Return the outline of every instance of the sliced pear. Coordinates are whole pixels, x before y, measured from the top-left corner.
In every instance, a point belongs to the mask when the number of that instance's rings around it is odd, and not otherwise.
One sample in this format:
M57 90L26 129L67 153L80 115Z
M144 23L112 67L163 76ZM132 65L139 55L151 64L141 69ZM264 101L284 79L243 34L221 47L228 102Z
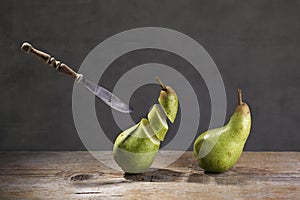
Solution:
M151 128L147 119L143 118L139 123L139 124L135 126L128 129L119 135L115 142L113 150L113 154L114 158L117 163L125 172L130 173L139 173L144 171L150 167L153 162L158 151L159 150L160 142Z
M160 142L163 141L168 130L168 125L166 119L167 117L173 124L177 115L178 107L178 99L177 95L173 89L169 86L165 86L157 76L156 80L157 79L160 84L162 88L160 95L158 99L159 103L153 106L148 114L148 120L144 118L136 125L128 129L123 132L116 138L113 149L113 155L115 160L120 167L127 173L139 173L143 172L150 167L154 160L156 155L159 150Z
M150 125L156 136L160 141L163 141L168 130L168 126L165 115L158 104L155 104L151 109L149 113L148 114L148 118Z

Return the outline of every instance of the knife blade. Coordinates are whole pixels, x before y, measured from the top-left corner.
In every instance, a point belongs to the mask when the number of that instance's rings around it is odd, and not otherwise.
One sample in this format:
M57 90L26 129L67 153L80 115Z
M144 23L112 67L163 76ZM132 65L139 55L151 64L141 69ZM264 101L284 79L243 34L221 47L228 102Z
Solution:
M79 83L83 84L84 86L96 96L99 98L105 103L112 108L113 108L118 111L125 113L130 113L133 111L129 106L129 105L124 102L119 98L115 95L103 87L98 85L83 77L82 77Z
M55 58L50 55L46 53L36 49L30 44L26 42L21 46L22 50L27 53L31 53L33 55L38 59L51 67L52 67L61 72L68 75L74 79L76 80L76 82L81 84L99 98L105 103L112 108L118 111L125 113L130 113L134 110L131 109L128 104L123 101L115 95L103 87L96 84L83 77L83 75L75 72L75 71L65 64L61 62L56 60Z

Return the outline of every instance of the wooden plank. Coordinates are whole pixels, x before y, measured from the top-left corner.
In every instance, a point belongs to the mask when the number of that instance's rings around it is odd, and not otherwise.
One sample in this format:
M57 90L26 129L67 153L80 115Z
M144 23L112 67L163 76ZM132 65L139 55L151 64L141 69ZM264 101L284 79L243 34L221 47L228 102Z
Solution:
M198 167L192 152L186 152L177 161L165 168L154 171L136 175L125 175L121 172L107 167L91 156L89 152L82 152L75 151L71 152L0 152L0 199L300 199L300 152L244 152L242 157L236 165L230 171L220 174L214 174L206 173ZM162 152L161 162L173 152ZM108 159L112 157L111 152L96 152L106 155Z

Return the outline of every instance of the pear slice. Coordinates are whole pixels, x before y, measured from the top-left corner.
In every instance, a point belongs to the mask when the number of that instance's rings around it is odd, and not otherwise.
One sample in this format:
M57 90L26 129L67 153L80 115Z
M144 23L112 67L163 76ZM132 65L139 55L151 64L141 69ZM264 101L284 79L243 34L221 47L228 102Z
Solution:
M116 140L114 144L113 151L113 155L115 160L120 167L127 173L140 173L144 171L150 167L154 160L159 149L160 143L152 129L147 119L143 118L138 124L126 130L119 135Z
M160 141L163 141L168 130L168 126L165 115L161 109L159 104L155 104L151 109L149 113L148 114L148 118L150 125L156 136Z
M151 125L147 119L143 118L140 123L142 123L142 128L144 131L144 132L149 139L154 143L152 144L160 145L160 141L157 137L154 131L153 130Z

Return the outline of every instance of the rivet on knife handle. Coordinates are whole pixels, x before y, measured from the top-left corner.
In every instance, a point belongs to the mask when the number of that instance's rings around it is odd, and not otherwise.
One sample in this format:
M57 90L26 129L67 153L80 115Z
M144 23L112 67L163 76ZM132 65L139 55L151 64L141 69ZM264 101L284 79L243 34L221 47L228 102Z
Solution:
M31 53L32 54L41 61L50 66L61 72L66 74L70 76L74 79L76 79L80 78L80 74L78 74L68 66L65 64L58 61L53 57L50 55L46 53L36 49L30 44L26 42L21 46L21 49L27 53Z

